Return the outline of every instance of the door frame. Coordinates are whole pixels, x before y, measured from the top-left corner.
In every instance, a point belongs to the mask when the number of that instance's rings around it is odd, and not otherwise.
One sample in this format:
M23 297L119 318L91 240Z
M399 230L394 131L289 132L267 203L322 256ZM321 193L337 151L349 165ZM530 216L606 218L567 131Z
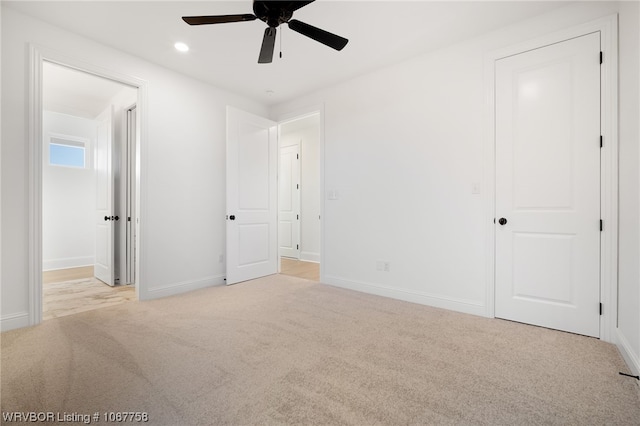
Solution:
M95 65L39 45L29 44L28 87L28 199L28 258L29 326L36 325L42 321L43 305L42 264L42 160L43 153L42 134L42 122L43 62L49 62L114 81L137 89L138 126L139 134L137 151L140 155L140 159L146 158L147 146L146 118L147 104L147 81ZM146 214L146 200L140 196L146 187L146 165L142 161L139 172L140 180L136 182L137 207L136 211L138 220ZM136 248L136 279L135 286L137 299L141 300L141 284L140 273L142 260L141 256L143 243L141 227Z
M135 285L136 279L135 267L136 263L136 256L135 252L136 242L136 204L137 196L136 191L137 187L135 178L136 176L136 153L138 137L137 113L137 104L132 104L124 109L125 116L124 120L126 128L126 147L124 155L125 161L125 167L121 167L121 170L126 169L124 173L126 181L125 188L124 202L124 212L126 218L131 218L132 220L125 219L124 242L123 259L120 263L125 266L125 271L120 271L120 284ZM122 278L124 274L124 281Z
M601 218L604 222L604 227L601 233L600 258L600 300L603 306L603 311L600 317L600 340L616 343L617 310L618 210L618 40L618 15L614 14L531 40L506 47L487 53L484 59L486 135L483 148L484 152L483 162L484 166L485 210L486 283L486 317L495 318L495 243L496 229L494 224L496 195L495 182L496 161L495 136L495 62L502 58L557 43L591 33L600 31L601 37L601 48L604 58L601 68L601 131L604 143L601 152Z
M325 216L325 148L324 103L317 104L293 109L287 112L276 114L274 119L278 124L278 136L280 139L280 126L285 123L305 118L312 115L319 115L319 161L320 175L319 179L320 193L320 282L324 282L325 272L325 240L325 228L324 224ZM281 262L281 257L278 249L278 272L280 272ZM280 159L278 154L278 171L280 166Z

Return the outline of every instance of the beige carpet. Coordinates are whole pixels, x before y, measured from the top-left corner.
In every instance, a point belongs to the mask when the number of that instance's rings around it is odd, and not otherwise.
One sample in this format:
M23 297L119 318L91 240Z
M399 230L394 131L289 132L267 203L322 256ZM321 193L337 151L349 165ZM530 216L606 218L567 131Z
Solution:
M150 425L348 424L355 425L453 424L490 425L555 424L589 425L594 424L629 425L640 423L640 400L636 380L618 375L626 368L615 346L590 338L504 321L466 315L339 289L290 276L274 276L229 287L217 287L151 302L133 302L47 321L38 327L2 333L1 411L37 411L88 414L116 411L148 412Z

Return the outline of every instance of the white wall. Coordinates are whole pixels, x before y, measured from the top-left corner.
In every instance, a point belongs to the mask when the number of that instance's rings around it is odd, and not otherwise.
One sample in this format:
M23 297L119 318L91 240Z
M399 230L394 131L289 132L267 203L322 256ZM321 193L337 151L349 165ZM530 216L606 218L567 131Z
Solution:
M93 163L93 150L95 142L97 121L49 111L44 111L43 116L43 228L43 270L48 270L93 265L95 257L95 171ZM56 136L61 135L86 139L86 168L61 167L49 164L49 141L52 134Z
M26 119L28 107L28 43L34 43L82 62L114 72L147 80L147 111L143 113L146 148L142 153L143 211L146 215L141 218L141 237L140 280L138 289L144 298L158 297L224 282L224 266L217 257L225 252L225 180L224 175L226 106L231 105L263 116L268 112L262 105L160 67L16 12L2 4L2 11L2 177L2 246L12 248L2 251L1 286L2 298L0 309L3 330L29 325L28 217L28 129Z
M320 256L320 174L319 119L317 115L281 125L281 134L280 147L300 144L300 179L301 183L300 206L300 259L306 261L320 262Z
M638 296L638 138L638 18L637 5L609 3L580 3L396 65L272 108L272 117L284 116L310 105L324 104L324 183L326 192L337 191L338 200L324 199L324 281L331 284L480 315L486 314L488 288L485 225L486 188L481 187L481 195L472 195L472 184L482 183L485 128L484 58L488 52L546 35L620 11L621 63L620 83L621 103L621 149L630 153L621 165L620 182L621 215L620 234L621 287L630 297L620 304L620 333L629 343L626 351L637 361L639 357L638 334L640 303ZM378 260L390 262L390 272L376 271Z
M640 165L640 105L640 70L638 52L640 52L640 31L638 22L640 18L640 10L638 2L622 2L620 6L619 29L620 80L619 101L619 193L619 303L618 322L620 342L626 349L623 353L631 354L627 361L635 366L635 374L640 374Z

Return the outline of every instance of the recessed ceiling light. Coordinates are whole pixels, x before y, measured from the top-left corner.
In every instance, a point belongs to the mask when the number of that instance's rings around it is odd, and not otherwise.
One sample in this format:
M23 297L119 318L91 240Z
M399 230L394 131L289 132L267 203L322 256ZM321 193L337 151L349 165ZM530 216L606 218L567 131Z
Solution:
M276 92L274 90L268 89L266 91L265 89L265 93L268 95L272 95Z
M181 52L185 52L189 51L189 46L184 43L180 42L178 42L174 44L174 46L177 50Z

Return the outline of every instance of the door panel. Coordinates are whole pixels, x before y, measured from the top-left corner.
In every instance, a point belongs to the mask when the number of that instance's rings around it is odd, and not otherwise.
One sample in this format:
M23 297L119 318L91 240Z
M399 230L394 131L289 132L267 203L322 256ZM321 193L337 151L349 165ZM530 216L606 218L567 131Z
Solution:
M300 191L299 186L300 180L299 151L299 146L295 145L281 148L280 153L279 196L279 254L283 256L299 259L300 229L299 223L300 203Z
M496 61L496 216L507 220L504 225L496 224L496 289L495 312L497 317L593 336L599 336L600 194L600 42L599 33L594 33Z
M574 251L572 245L575 236L571 235L513 232L513 294L515 298L522 300L563 303L571 306L573 297L571 270L565 266L571 264L571 258ZM539 270L537 263L530 260L540 258L540 253L545 253L545 269Z
M229 107L227 111L227 271L227 285L277 273L277 262L278 258L277 245L277 130L275 122Z
M570 208L573 190L571 177L572 167L572 128L571 63L570 58L560 57L553 63L530 69L517 70L513 78L519 93L515 93L515 108L517 113L514 119L513 172L514 184L515 208L520 209L543 208L547 209Z
M94 271L95 277L109 285L114 286L114 222L111 218L113 214L114 200L113 169L113 145L112 141L113 133L113 107L111 107L98 117L98 122L95 149L96 189L96 243Z

